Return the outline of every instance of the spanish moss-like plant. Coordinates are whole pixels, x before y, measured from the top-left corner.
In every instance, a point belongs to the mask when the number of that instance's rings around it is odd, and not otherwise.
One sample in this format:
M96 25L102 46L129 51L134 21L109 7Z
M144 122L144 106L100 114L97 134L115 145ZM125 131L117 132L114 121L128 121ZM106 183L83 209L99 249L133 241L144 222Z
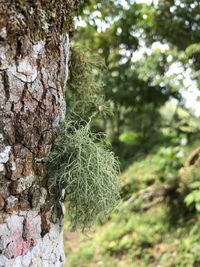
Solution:
M105 106L103 94L103 85L104 87L102 76L103 64L101 60L97 56L93 57L88 51L75 46L72 49L71 59L70 78L67 84L66 93L66 100L67 104L68 112L74 112L79 115L83 118L90 117L93 112L99 111L99 106L101 107Z
M53 183L58 185L65 190L65 198L68 204L67 209L71 223L72 229L89 227L94 223L97 218L101 219L108 215L111 210L115 207L119 200L119 186L118 177L119 167L118 162L112 153L108 149L102 141L101 135L91 133L89 123L72 118L67 120L63 128L62 134L56 139L54 149L50 154L48 159L51 172L53 173Z

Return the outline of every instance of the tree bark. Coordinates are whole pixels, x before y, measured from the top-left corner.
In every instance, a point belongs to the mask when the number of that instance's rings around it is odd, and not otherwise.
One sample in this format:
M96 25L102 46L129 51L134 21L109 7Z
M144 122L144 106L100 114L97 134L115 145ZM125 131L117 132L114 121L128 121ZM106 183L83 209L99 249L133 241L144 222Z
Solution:
M56 132L65 117L65 110L64 89L68 74L68 67L70 44L69 40L72 30L72 11L76 1L62 0L57 1L43 0L38 1L24 0L0 0L0 132L0 263L1 267L27 267L64 266L64 256L62 236L62 224L63 216L60 195L56 188L53 192L49 192L48 169L43 159L51 151L53 142L56 136Z

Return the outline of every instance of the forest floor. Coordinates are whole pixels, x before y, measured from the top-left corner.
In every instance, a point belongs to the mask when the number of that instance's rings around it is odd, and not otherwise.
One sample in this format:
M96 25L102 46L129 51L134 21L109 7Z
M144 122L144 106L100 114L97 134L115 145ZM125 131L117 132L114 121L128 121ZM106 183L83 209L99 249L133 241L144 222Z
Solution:
M66 224L65 234L64 237L67 262L65 267L171 267L200 267L200 217L198 214L186 209L182 200L178 199L180 196L177 192L172 190L166 191L166 181L161 183L158 168L161 164L160 154L150 154L133 163L122 175L122 201L106 223L96 226L93 230L83 234L79 232L70 233ZM185 148L186 154L192 149ZM177 174L177 179L181 179Z

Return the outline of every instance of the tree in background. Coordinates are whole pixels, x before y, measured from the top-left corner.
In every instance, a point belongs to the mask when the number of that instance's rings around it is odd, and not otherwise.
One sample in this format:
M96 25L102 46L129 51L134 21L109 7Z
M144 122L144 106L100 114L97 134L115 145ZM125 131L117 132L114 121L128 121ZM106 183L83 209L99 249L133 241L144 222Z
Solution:
M199 119L187 106L188 102L183 93L193 90L198 94L199 82L199 9L200 5L199 1L159 0L157 4L146 5L149 1L142 0L94 1L83 2L84 10L80 17L79 26L76 38L89 47L92 54L99 53L105 61L104 79L106 100L110 100L113 111L114 117L97 119L95 127L100 127L110 133L111 142L120 156L120 160L131 164L122 174L122 208L117 210L106 224L100 226L90 240L81 241L80 249L73 252L69 246L71 266L93 265L132 266L188 266L192 267L200 265L199 252L199 240L200 204L199 160L200 156L199 141L200 134Z
M160 109L164 104L173 99L183 108L185 108L181 92L185 88L183 76L177 79L177 75L169 74L170 70L174 63L180 63L184 70L193 67L197 68L198 56L198 51L194 43L198 43L198 24L197 26L199 4L192 1L159 1L158 5L139 3L135 1L90 1L83 3L84 8L77 23L79 25L76 38L85 46L89 47L92 54L98 53L103 59L105 63L104 79L105 87L105 98L110 101L114 116L105 120L100 124L103 129L110 133L111 141L119 155L123 158L129 158L142 147L146 152L160 142L164 142L165 138L161 129L167 125L163 120L160 113ZM190 55L183 53L190 45ZM196 63L192 66L190 58ZM156 43L158 48L153 48Z

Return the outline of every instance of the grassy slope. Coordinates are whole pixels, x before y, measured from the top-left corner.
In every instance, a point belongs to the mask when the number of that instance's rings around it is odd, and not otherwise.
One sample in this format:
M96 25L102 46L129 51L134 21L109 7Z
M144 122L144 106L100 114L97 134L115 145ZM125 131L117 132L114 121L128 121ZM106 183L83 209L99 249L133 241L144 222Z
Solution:
M166 203L162 203L144 212L134 212L128 208L124 209L119 207L117 211L112 214L112 219L103 225L98 227L94 233L88 233L89 237L77 233L75 237L68 234L65 237L68 262L66 266L71 267L91 267L95 266L112 267L144 267L148 266L153 267L176 267L196 267L200 266L200 217L195 215L188 220L185 217L177 216L172 220L170 215L172 211ZM147 186L157 182L157 177L156 173L158 161L158 155L150 155L145 158L135 163L126 171L122 174L123 186L122 194L125 200L137 191L146 188ZM174 206L173 214L179 215L180 211Z

